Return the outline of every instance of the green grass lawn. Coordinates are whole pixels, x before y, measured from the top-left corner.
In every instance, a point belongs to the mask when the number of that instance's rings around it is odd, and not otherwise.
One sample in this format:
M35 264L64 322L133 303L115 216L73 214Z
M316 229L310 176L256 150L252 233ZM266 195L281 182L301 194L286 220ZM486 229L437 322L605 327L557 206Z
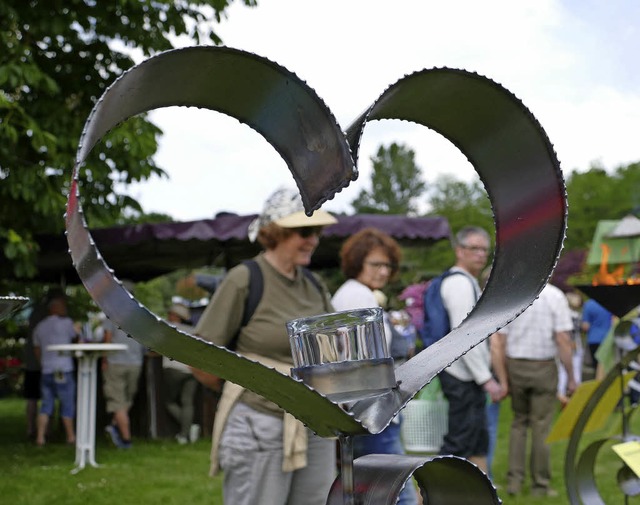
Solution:
M180 446L173 439L161 440L134 439L134 448L124 451L111 447L103 436L97 437L96 458L100 468L87 467L76 475L69 474L73 468L75 448L56 440L41 449L25 438L24 401L18 398L2 398L0 403L0 503L15 505L39 505L66 504L98 505L162 503L168 505L217 505L222 503L220 477L208 478L210 440L201 440L194 444ZM506 494L506 479L510 410L507 400L502 406L494 469L495 480L499 488L499 494L505 505L554 504L569 504L563 481L563 468L566 443L562 442L552 445L553 486L561 495L556 498L534 498L528 495L528 486L521 496L511 497ZM607 504L625 504L624 497L617 487L615 476L621 465L620 461L608 446L600 450L597 469L600 492ZM635 503L639 499L633 498L628 503Z
M41 449L25 439L24 404L23 399L5 398L0 401L0 502L15 505L98 505L162 503L168 505L222 504L221 477L209 478L208 471L210 441L202 439L194 444L178 445L173 439L157 440L134 439L134 447L129 450L119 450L109 444L105 437L98 436L96 446L96 460L101 467L96 468L89 466L74 476L69 473L74 467L75 447L54 440Z
M501 408L497 447L493 466L494 480L498 488L498 493L505 505L529 505L542 503L549 504L569 504L569 499L566 492L564 480L564 463L567 445L567 441L562 441L551 444L552 478L551 487L560 493L558 497L548 498L532 497L529 493L529 482L526 482L521 495L515 496L509 496L506 492L507 484L506 477L508 466L508 445L510 424L512 419L509 398L502 403ZM599 450L595 474L599 492L606 504L625 504L625 497L617 485L616 476L619 469L623 466L621 461L611 448L616 442L612 440ZM609 424L602 431L584 435L581 440L580 450L595 441L606 437L618 427L620 415L616 413L611 416ZM638 433L640 427L636 421L631 428L633 433ZM637 497L630 500L626 503L640 503Z

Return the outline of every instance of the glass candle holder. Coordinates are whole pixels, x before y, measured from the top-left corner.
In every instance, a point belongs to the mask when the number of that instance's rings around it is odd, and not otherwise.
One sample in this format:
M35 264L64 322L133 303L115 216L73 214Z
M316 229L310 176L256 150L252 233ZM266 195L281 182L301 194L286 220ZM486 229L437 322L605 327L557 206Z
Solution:
M381 308L364 308L290 320L286 323L294 362L293 375L337 403L347 403L383 393L394 387L396 382L393 367L393 360L388 354Z

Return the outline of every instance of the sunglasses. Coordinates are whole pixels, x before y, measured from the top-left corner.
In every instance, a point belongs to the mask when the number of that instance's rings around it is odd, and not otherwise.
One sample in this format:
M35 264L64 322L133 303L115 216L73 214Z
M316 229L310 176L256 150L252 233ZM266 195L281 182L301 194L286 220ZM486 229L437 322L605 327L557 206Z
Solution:
M320 236L322 232L322 226L309 226L305 227L291 228L291 231L297 234L302 238L308 238L312 236Z

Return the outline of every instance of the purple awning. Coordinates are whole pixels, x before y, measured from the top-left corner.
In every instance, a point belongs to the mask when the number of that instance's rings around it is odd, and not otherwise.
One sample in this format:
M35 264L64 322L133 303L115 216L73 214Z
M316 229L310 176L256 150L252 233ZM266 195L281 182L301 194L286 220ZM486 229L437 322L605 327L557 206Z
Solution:
M196 268L214 264L228 268L258 253L260 249L259 244L249 242L247 235L248 225L257 216L222 213L215 218L195 221L131 225L91 230L93 237L107 263L121 279L127 278L136 281L147 280L181 268ZM325 228L320 244L313 258L312 268L320 269L339 265L338 252L344 239L361 229L370 226L375 227L388 233L404 246L426 245L442 239L449 239L451 234L448 222L444 217L411 217L392 215L362 215L336 216L338 223ZM35 281L78 283L78 276L72 267L65 236L38 236L41 250L38 259L38 272Z

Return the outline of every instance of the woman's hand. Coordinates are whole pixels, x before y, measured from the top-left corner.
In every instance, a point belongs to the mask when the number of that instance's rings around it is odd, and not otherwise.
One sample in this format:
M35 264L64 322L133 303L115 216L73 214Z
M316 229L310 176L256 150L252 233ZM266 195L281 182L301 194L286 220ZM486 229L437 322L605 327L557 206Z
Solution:
M220 391L223 381L220 377L193 367L190 367L191 372L196 379L202 384L207 387L215 391Z

